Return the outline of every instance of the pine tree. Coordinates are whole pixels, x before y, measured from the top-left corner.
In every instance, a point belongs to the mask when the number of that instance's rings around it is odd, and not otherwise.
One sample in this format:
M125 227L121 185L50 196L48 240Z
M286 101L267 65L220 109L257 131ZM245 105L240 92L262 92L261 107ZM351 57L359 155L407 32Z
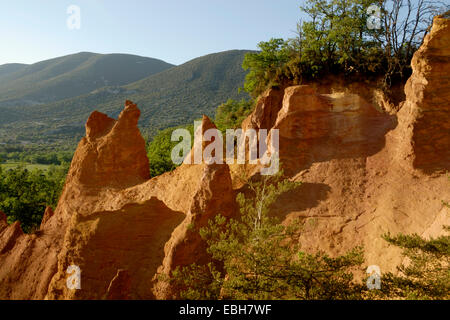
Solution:
M238 195L237 200L241 209L241 216L237 219L228 219L219 215L205 228L201 229L201 236L208 242L208 250L214 262L204 266L192 265L175 270L170 281L180 292L180 298L189 299L356 299L361 297L361 285L354 284L351 269L360 265L363 261L361 248L357 248L343 256L332 258L322 252L311 254L300 251L298 237L301 231L301 223L297 221L285 226L269 215L271 205L276 202L280 195L298 187L300 184L283 179L281 171L278 175L261 177L257 182L249 181L247 191Z
M390 243L403 249L403 254L406 260L402 265L398 267L398 274L388 273L384 274L381 280L382 284L380 296L391 299L395 298L412 299L450 299L450 235L445 235L435 238L425 239L417 234L409 235L401 235L393 236L387 234L382 237ZM450 227L445 226L446 233L450 231Z

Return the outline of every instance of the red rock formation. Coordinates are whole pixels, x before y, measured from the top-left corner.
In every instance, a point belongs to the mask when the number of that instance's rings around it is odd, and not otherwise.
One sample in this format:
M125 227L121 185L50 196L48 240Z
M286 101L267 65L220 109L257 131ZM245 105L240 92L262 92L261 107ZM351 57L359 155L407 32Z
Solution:
M86 137L82 139L75 154L61 199L55 212L47 208L39 233L28 235L23 234L18 223L8 227L2 215L0 223L0 298L27 299L117 299L150 299L172 295L170 288L157 283L156 272L169 272L177 266L194 262L201 263L209 260L204 243L198 235L198 229L206 224L208 219L219 213L230 217L236 209L228 165L183 165L173 172L149 180L149 168L144 142L137 127L139 112L135 104L127 102L124 110L117 121L95 111L86 124ZM66 287L67 269L72 265L79 266L81 271L81 289L76 291ZM205 130L214 126L208 118L203 117L203 126ZM203 143L202 150L208 144Z
M0 254L6 253L7 252L13 248L18 238L23 235L23 232L20 226L20 222L17 221L10 226L4 229L4 230L1 235L0 248Z
M184 159L183 163L188 164L195 164L197 161L202 162L206 159L203 159L203 152L207 146L213 142L215 138L212 138L212 141L205 141L203 138L206 132L211 129L218 129L207 116L203 115L201 125L196 128L194 133L194 137L191 138L194 139L192 149L189 153ZM199 150L198 155L198 159L195 158L195 150ZM211 155L214 156L214 154Z
M201 178L191 194L189 206L185 219L173 232L171 238L165 245L165 257L161 266L158 271L159 274L168 274L178 266L185 266L193 263L202 264L206 264L211 260L210 256L206 253L206 244L199 235L200 228L205 227L210 219L219 214L227 217L231 217L236 213L237 209L235 202L235 193L232 187L231 177L228 165L224 164L203 164L199 165L184 165L179 168L176 173L182 174L191 169L200 170L201 174ZM156 283L154 291L158 299L169 299L176 295L167 283L163 282ZM208 129L217 129L215 125L204 115L201 126L197 129L202 136ZM211 142L201 141L201 151L203 152ZM190 153L186 158L193 160L194 145ZM196 143L200 143L199 139Z
M54 214L54 212L52 208L51 207L47 207L44 213L41 223L40 228L41 230L45 228L45 225Z
M136 105L129 101L127 101L124 108L117 121L110 118L105 115L98 112L93 112L86 124L86 137L81 140L73 159L71 169L69 173L69 180L74 180L73 183L82 184L89 187L108 187L123 188L141 183L150 178L149 167L145 147L145 142L141 135L137 126L140 112Z
M106 293L109 297L108 288L119 280L114 280L119 269L126 270L130 277L130 287L128 296L132 299L151 299L155 297L152 287L157 282L156 271L169 272L177 266L194 262L201 263L208 260L204 243L198 236L198 228L205 225L206 221L217 213L231 214L235 207L230 175L226 165L203 165L184 165L172 172L126 189L117 190L117 184L108 184L114 188L101 189L88 203L84 202L76 211L72 209L71 222L66 233L65 243L59 256L58 271L50 284L48 298L68 298L75 299L100 298ZM83 279L90 279L82 283L82 289L77 291L69 290L65 287L66 269L71 264L79 265L83 273ZM160 283L155 290L158 297L169 296L170 290ZM84 166L93 166L86 161L98 162L97 158L91 158L88 152L80 161ZM207 130L211 125L210 120L204 116L203 127ZM130 175L139 178L141 170L133 170ZM114 138L108 144L119 143ZM181 202L177 200L178 196L184 198ZM145 152L144 145L141 152Z
M8 226L7 221L7 217L1 210L0 213L0 232L1 232Z
M355 85L350 86L352 90L345 89L342 91L332 90L319 93L322 89L307 85L292 87L286 89L282 108L279 113L273 129L279 129L280 139L280 153L286 170L293 173L299 170L305 169L313 163L328 161L332 159L355 158L367 156L375 153L383 147L385 134L396 125L395 117L381 112L376 105L370 102L360 93L359 86Z
M432 30L425 38L422 46L414 55L411 63L413 72L405 87L406 101L399 113L398 146L396 157L401 160L408 159L414 167L430 173L439 170L450 170L450 43L450 19L436 17L434 21Z
M385 134L396 126L396 117L382 111L377 104L373 103L376 85L371 88L367 84L347 83L331 78L331 81L321 81L325 84L317 83L289 87L284 90L284 99L278 99L279 91L268 90L259 101L257 106L266 104L265 108L251 114L244 122L244 127L251 123L251 129L279 129L280 147L279 151L284 171L290 175L307 168L313 163L328 161L332 159L355 158L374 154L382 149L385 143ZM273 104L264 103L270 100ZM273 124L269 127L265 127L269 123ZM258 124L265 124L259 128ZM267 143L271 138L270 133ZM249 171L254 173L255 169Z
M18 222L15 223L5 228L5 220L0 222L0 299L42 299L47 292L49 282L55 271L56 258L60 245L61 234L59 229L48 235L45 231L41 234L25 235L22 231Z
M442 205L441 199L450 199L450 184L445 174L439 174L439 170L446 169L450 163L449 128L450 85L448 80L450 32L448 19L436 18L432 30L419 51L415 54L412 65L414 72L405 89L407 99L399 113L395 114L396 108L386 108L381 102L374 87L358 83L347 83L334 79L306 85L286 88L281 109L277 105L274 109L279 111L273 128L280 129L280 158L285 170L292 180L304 182L298 191L285 194L275 205L271 213L287 222L295 218L303 219L305 226L300 242L305 250L321 249L333 254L341 254L357 245L364 245L366 252L366 263L379 265L382 271L395 271L395 266L401 262L399 251L389 246L380 236L386 232L418 233L428 236L441 234L443 224L450 224L449 210ZM434 171L432 177L426 174Z
M259 98L257 102L254 110L249 117L248 117L243 121L242 126L243 130L250 129L268 129L272 128L275 123L277 116L279 111L282 106L282 102L284 94L284 88L274 88L268 90L262 94Z

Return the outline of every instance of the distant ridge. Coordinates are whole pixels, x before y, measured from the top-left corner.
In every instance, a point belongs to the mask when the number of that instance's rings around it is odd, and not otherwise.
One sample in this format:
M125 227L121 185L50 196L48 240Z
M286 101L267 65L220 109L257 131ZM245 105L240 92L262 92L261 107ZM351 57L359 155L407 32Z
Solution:
M106 86L119 86L128 84L165 70L171 68L173 65L157 59L125 54L99 54L87 52L82 52L75 54L56 58L29 65L12 64L0 66L0 106L33 105L48 103L81 95Z
M131 100L137 103L142 113L140 122L140 126L146 134L151 136L159 129L190 123L205 114L213 118L218 105L230 99L240 99L248 95L237 91L243 85L246 73L242 68L242 63L247 50L232 50L203 56L187 62L179 66L171 66L162 71L122 85L115 84L111 81L107 86L93 86L77 96L71 81L62 82L68 86L64 89L70 97L56 101L37 104L28 101L13 106L0 103L0 111L8 109L9 119L0 120L0 141L2 136L20 136L22 140L44 142L50 140L72 140L84 134L84 124L90 113L95 110L106 113L111 116L116 117L122 109L125 100ZM32 67L37 70L32 74L55 71L55 64L44 60L43 65L32 65L8 77L22 79L24 73ZM88 68L72 67L70 74L75 74L80 78L89 79ZM81 53L76 55L76 59L88 61L91 66L99 57ZM45 86L49 81L44 81L43 90L36 90L35 95L47 95L52 91ZM68 70L60 76L51 78L52 85L61 78L65 80ZM116 68L118 77L121 71L127 73L127 64ZM5 101L2 87L0 84L0 101ZM87 62L79 62L76 64L86 66ZM17 110L18 114L11 114L12 110ZM58 62L68 68L64 61ZM119 83L124 80L120 78L115 83ZM101 56L103 64L106 58ZM52 90L57 87L53 85Z
M0 65L0 82L2 79L2 77L4 77L12 73L18 72L19 71L27 66L27 64L11 63L10 64L6 64Z

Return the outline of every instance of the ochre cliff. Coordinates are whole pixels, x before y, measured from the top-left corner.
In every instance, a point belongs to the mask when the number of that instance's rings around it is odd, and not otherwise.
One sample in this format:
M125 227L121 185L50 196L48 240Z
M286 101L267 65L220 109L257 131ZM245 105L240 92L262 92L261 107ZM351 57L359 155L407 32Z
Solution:
M182 165L177 170L149 180L149 168L144 141L137 127L139 109L127 100L125 108L117 121L97 112L93 112L86 125L86 137L82 139L76 151L58 207L53 214L50 208L46 210L40 231L32 235L24 235L18 222L8 227L4 214L0 218L0 299L139 299L172 298L171 288L163 283L158 283L157 273L168 273L177 266L210 261L205 245L197 232L216 214L231 216L236 213L235 195L228 166L214 164ZM81 290L67 289L66 281L68 277L67 268L73 264L81 269ZM205 116L201 128L210 128L215 125Z
M412 60L413 73L405 86L405 101L395 106L383 99L373 85L368 82L351 83L333 77L314 83L268 90L260 98L253 113L241 124L243 129L279 129L281 164L288 178L303 182L301 187L282 196L270 211L286 223L300 217L304 225L300 240L303 250L323 249L331 254L340 254L360 244L365 247L367 265L379 265L382 271L393 271L402 260L398 250L389 246L380 236L386 232L418 233L427 237L441 234L443 225L450 224L449 210L440 200L450 200L450 182L445 173L450 167L450 24L448 19L435 18L433 27ZM242 187L237 176L245 172L249 178L257 173L257 166L214 164L184 164L173 171L151 179L144 141L137 126L140 112L136 105L128 101L117 121L99 112L93 112L86 124L86 137L81 140L74 157L61 198L56 209L47 208L40 230L30 235L23 233L18 222L8 226L5 215L0 212L0 299L164 299L173 297L173 289L166 283L159 281L158 274L167 274L177 266L210 261L205 245L197 231L217 214L232 216L238 212L235 200L237 189ZM73 264L81 269L81 290L67 288L68 268ZM215 126L207 117L203 117L201 133ZM202 150L209 144L202 142Z
M243 128L265 128L266 123L273 123L272 129L278 129L280 138L280 161L285 172L292 180L304 182L298 191L283 195L272 209L272 213L287 222L295 218L301 218L304 223L304 230L299 242L306 251L321 249L332 254L340 254L358 245L364 246L366 253L366 265L379 265L382 271L395 271L395 266L401 262L400 252L388 245L380 236L387 232L417 233L426 236L435 236L443 232L442 226L450 223L450 211L442 204L442 200L450 199L450 182L446 173L450 166L450 19L435 18L432 30L426 37L422 46L415 54L412 63L413 73L405 86L406 100L397 107L388 109L389 103L381 98L376 86L367 82L349 83L332 77L314 83L284 88L282 103L278 105L272 101L279 101L280 91L269 91L261 98L255 110L243 124ZM243 172L236 166L232 166L233 177ZM250 176L257 172L253 166L246 171ZM272 104L268 109L268 100Z
M431 32L425 38L423 44L415 54L412 60L413 73L405 87L405 91L407 98L398 115L399 120L398 133L398 148L393 154L398 157L409 160L414 167L428 173L438 172L444 170L450 170L450 77L450 24L449 19L435 18Z

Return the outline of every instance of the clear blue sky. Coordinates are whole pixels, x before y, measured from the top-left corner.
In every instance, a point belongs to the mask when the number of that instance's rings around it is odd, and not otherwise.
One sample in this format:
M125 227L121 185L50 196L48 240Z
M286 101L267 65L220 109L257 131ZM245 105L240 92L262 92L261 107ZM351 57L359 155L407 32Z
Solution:
M196 57L211 53L233 49L256 49L257 42L276 37L292 37L300 16L299 6L304 2L300 0L119 0L0 0L0 64L11 63L32 63L51 58L83 51L102 53L128 53L161 59L174 64L180 64ZM69 30L66 22L69 16L66 9L71 5L77 5L81 10L81 28L77 30Z

